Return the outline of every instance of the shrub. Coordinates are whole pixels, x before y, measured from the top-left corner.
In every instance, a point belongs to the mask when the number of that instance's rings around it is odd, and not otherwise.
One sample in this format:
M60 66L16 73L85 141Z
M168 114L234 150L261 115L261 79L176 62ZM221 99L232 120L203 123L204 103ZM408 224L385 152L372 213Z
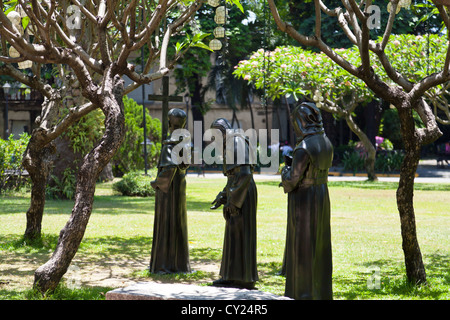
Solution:
M399 149L403 148L403 142L401 134L400 122L397 109L394 108L384 111L380 126L380 130L379 134L384 137L390 140L393 145L393 149Z
M155 195L155 190L151 186L151 181L155 179L156 175L156 169L152 169L146 177L142 172L136 171L131 172L124 175L120 181L113 183L113 190L120 192L122 195L131 196L137 196L146 197Z
M62 137L69 139L71 146L72 150L76 153L81 153L79 154L84 155L90 152L95 145L102 137L104 130L104 116L100 109L96 109L83 117L74 124L68 128L68 130L62 134Z
M74 199L76 187L76 178L75 173L71 168L66 168L63 173L62 179L52 175L52 183L46 186L46 197L52 199L70 199L70 200Z
M116 154L112 160L114 176L121 176L126 173L144 169L143 143L144 141L143 114L143 110L142 105L137 104L133 99L123 96L126 132L124 140ZM147 145L148 163L148 167L152 167L156 165L159 157L161 146L160 142L161 138L161 123L159 119L151 117L149 112L146 108L146 128L147 137L152 141L151 145Z
M390 150L394 150L394 146L392 142L388 139L384 139L382 143L380 145L381 148L385 150L392 151Z
M404 155L402 151L397 150L393 150L391 151L387 151L378 153L376 158L375 165L375 170L383 173L388 172L399 171L404 158Z
M7 189L10 190L17 189L25 185L29 179L25 178L21 175L24 170L22 163L23 154L25 151L29 141L30 137L26 132L20 135L19 139L15 139L11 134L7 140L0 139L0 193Z
M355 151L345 151L342 158L342 164L344 168L344 170L351 171L354 173L361 171L365 169L365 159L361 156L359 152Z

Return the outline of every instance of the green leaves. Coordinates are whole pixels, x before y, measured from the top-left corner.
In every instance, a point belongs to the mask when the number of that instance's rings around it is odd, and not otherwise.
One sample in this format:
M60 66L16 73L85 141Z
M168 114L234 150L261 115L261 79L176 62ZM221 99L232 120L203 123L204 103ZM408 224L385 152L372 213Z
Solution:
M244 12L244 9L242 5L239 0L228 0L239 8L241 12Z
M7 171L23 170L22 163L22 157L25 151L29 141L30 137L27 133L21 134L19 139L15 139L14 135L10 135L8 139L4 140L0 138L0 193L6 189L13 188L19 186L14 183L8 182L9 178L9 174L7 174ZM20 179L16 179L16 184L20 183Z
M272 51L265 51L261 49L251 55L249 60L240 61L235 68L234 74L239 77L251 82L258 88L265 87L270 97L274 99L283 96L292 96L297 100L304 96L314 101L315 97L320 104L327 98L335 102L356 91L359 98L363 99L371 95L362 81L353 77L329 59L325 54L314 52L297 47L279 47ZM337 53L352 62L358 63L358 52L350 49L338 49Z
M177 42L175 46L175 50L176 54L180 53L181 51L187 44L186 42L180 43L181 42Z
M207 50L212 51L209 47L209 46L202 42L204 38L208 37L211 34L209 33L200 32L195 34L192 40L191 46L194 47L199 47Z
M270 97L274 99L284 95L298 99L303 95L314 101L314 96L323 98L335 102L342 101L352 95L360 102L372 100L373 94L362 80L356 78L341 68L323 53L317 53L297 47L279 47L272 51L265 51L261 49L253 53L249 59L240 61L235 68L234 75L254 84L257 89L265 87ZM442 69L447 51L447 40L446 36L432 35L419 36L405 34L401 35L392 35L385 51L388 58L395 70L414 83L420 81L429 75ZM361 61L358 48L354 46L347 49L335 49L336 53L356 67L361 66ZM394 85L394 81L388 77L376 54L370 54L373 71L386 83Z
M30 18L27 16L26 16L22 18L22 26L24 30L26 29L30 21Z
M188 33L186 35L186 39L182 42L177 42L175 46L175 54L178 55L182 52L183 49L186 50L191 47L199 47L207 50L212 51L209 47L209 46L202 42L204 38L208 37L211 33L198 32L193 36L192 40L192 42Z
M114 170L118 173L126 173L131 171L144 169L143 145L144 139L143 109L142 105L137 104L133 99L123 96L126 132L124 140L113 159ZM151 145L147 144L148 160L148 166L153 167L157 162L160 153L161 123L159 119L151 117L146 108L146 128L147 138L151 140Z

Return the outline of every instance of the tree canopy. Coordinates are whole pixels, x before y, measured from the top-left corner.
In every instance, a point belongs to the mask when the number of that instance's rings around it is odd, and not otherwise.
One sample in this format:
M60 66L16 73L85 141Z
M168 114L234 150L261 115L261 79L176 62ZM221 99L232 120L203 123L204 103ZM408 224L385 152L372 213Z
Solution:
M104 115L104 131L102 137L84 157L78 175L74 206L68 222L61 231L57 247L50 259L35 271L35 286L42 292L55 289L76 252L83 237L92 209L96 182L99 175L115 154L125 138L125 118L123 102L123 95L145 84L167 75L183 54L193 46L204 46L201 34L191 38L186 42L171 42L172 37L182 32L185 25L193 18L204 2L191 0L131 1L94 0L90 1L76 0L66 1L15 0L5 3L1 2L0 12L1 36L0 74L7 75L42 92L45 98L41 115L29 143L24 159L33 181L32 204L27 215L27 231L29 221L32 234L39 234L43 211L34 212L32 208L43 208L42 188L33 189L45 181L51 158L53 141L78 119L95 109L100 109ZM72 87L78 88L86 101L79 105L72 105L64 117L60 118L62 101ZM42 66L52 63L59 72L60 82L53 86L43 81L41 74ZM148 53L141 69L133 63L132 53L140 52L144 47ZM27 72L23 73L16 69L18 63L25 63ZM133 82L125 87L124 75ZM239 6L239 0L226 0ZM168 52L171 45L175 45L175 50Z

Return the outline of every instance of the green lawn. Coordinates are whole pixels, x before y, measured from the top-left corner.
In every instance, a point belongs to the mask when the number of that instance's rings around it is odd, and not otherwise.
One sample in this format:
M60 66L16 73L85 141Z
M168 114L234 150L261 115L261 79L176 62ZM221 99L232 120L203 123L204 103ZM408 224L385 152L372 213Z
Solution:
M450 185L417 185L415 196L416 218L419 242L426 267L429 285L420 287L411 286L406 282L400 232L400 224L395 199L396 183L345 183L329 182L332 207L333 280L334 299L450 299L449 249L450 245L450 217L448 211L450 200ZM73 262L81 271L94 275L102 270L122 269L125 278L136 280L176 281L193 282L206 285L218 277L217 272L207 266L219 266L223 239L224 223L221 211L209 211L210 203L225 184L225 178L219 175L216 179L193 176L188 176L188 223L191 261L196 272L187 275L157 276L149 275L146 271L151 249L154 202L154 198L125 197L113 193L110 183L98 184L93 212L81 246ZM29 204L29 194L10 194L0 197L0 299L17 299L34 298L29 290L32 284L34 270L47 260L55 246L59 232L66 222L74 204L70 201L48 200L43 222L43 239L39 244L25 245L21 239L25 226L25 213ZM257 178L258 196L258 267L260 278L257 287L261 290L283 295L285 278L277 274L281 267L286 227L286 196L278 186L278 181L261 181ZM88 283L82 283L82 289L69 289L63 286L54 299L101 299L110 286L102 287ZM379 279L379 286L372 288L367 284L376 284Z

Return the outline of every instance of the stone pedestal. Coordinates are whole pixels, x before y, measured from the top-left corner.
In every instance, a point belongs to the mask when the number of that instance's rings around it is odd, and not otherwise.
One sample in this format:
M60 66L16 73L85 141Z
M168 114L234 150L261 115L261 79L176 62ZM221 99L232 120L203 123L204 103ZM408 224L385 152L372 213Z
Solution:
M292 300L288 298L269 293L256 290L252 290L232 288L208 286L203 286L183 284L155 283L153 282L140 282L124 288L119 288L106 293L106 300Z

